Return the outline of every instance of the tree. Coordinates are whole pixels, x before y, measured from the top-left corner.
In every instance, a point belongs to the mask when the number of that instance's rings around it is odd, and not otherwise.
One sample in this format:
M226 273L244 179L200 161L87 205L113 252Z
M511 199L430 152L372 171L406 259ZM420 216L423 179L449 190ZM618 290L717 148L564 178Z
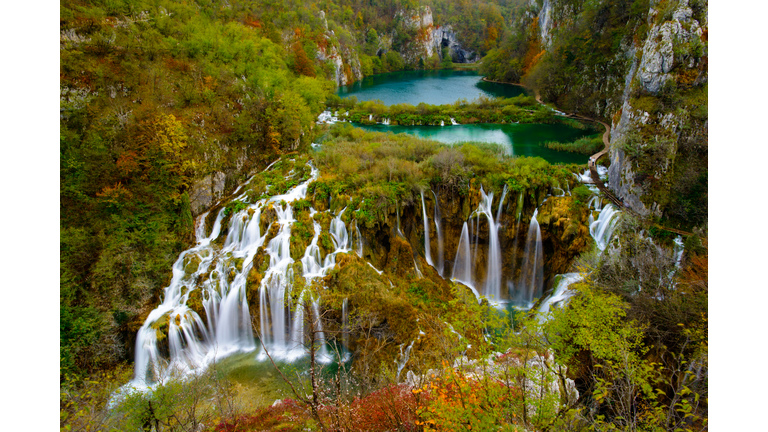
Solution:
M447 47L443 47L442 49L442 53L441 68L444 69L452 69L453 67L452 58L450 53L450 49Z
M312 77L316 76L313 63L307 56L306 51L298 39L292 46L293 53L295 58L294 63L294 68L295 72L301 75Z

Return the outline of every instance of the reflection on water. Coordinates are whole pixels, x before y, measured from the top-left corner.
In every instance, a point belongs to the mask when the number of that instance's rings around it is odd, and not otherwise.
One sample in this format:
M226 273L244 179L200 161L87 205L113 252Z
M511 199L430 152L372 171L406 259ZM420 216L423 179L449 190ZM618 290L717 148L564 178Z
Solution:
M568 163L585 164L588 159L587 155L557 151L541 146L540 143L553 141L562 142L570 142L595 132L578 129L562 124L470 124L468 125L444 126L397 126L375 125L355 125L364 129L379 132L406 133L422 138L435 140L443 143L452 144L460 142L482 142L499 144L507 155L541 157L551 163Z
M471 101L481 96L492 97L513 97L525 93L524 89L518 86L499 84L481 81L482 76L474 71L463 71L442 70L438 71L408 71L370 76L349 86L341 87L338 92L340 97L355 96L361 101L380 100L386 105L406 103L413 105L417 105L422 102L434 105L451 104L461 99Z

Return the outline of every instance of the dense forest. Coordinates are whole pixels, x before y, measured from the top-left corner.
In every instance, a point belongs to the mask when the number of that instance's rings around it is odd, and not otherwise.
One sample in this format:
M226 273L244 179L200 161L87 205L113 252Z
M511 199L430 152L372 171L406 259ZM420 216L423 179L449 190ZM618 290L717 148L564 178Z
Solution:
M391 0L311 2L307 0L74 0L60 4L59 118L60 276L60 425L63 430L360 430L537 430L708 430L708 51L707 0ZM442 144L406 135L369 132L347 123L320 124L318 114L343 110L355 124L531 123L572 125L594 134L569 143L543 143L554 150L593 154L603 149L601 120L610 126L609 150L599 163L621 208L611 206L607 194L583 183L584 165L551 164L540 158L514 157L487 143ZM494 81L526 85L535 96L464 101L449 105L389 105L338 98L336 88L382 72L470 67ZM253 367L240 352L190 371L173 361L209 344L231 288L235 327L251 351L265 353ZM279 359L280 326L300 340L298 360ZM281 282L278 315L268 287ZM139 381L148 382L142 392L128 389ZM515 307L498 307L499 293ZM139 360L151 345L149 367Z

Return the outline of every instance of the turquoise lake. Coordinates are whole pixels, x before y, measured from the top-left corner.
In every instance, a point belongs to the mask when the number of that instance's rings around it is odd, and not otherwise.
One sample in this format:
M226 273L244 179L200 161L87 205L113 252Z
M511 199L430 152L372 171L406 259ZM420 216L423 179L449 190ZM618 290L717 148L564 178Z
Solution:
M513 97L525 93L525 89L519 86L484 82L476 71L444 71L412 71L375 75L349 86L339 88L338 95L342 97L355 96L360 101L379 100L388 105L403 103L417 105L422 102L433 105L450 104L462 99L470 101L481 96L492 97ZM506 153L518 156L539 156L551 163L568 163L587 164L588 155L552 150L538 144L551 141L570 142L582 137L596 134L593 130L579 129L563 124L480 124L432 126L355 125L364 129L381 132L404 133L449 144L464 142L477 142L494 143L503 146Z
M349 86L344 86L339 89L338 95L342 97L356 96L359 101L381 100L385 105L405 103L416 105L422 102L435 105L451 104L462 99L469 101L474 100L481 96L492 97L512 97L522 94L526 94L523 87L511 85L484 82L481 75L474 71L437 70L439 71L406 71L370 76Z

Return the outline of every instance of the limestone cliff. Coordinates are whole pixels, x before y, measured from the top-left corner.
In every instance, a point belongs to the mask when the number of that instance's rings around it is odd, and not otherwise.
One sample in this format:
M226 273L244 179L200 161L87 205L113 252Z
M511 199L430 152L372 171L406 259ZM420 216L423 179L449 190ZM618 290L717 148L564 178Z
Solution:
M329 30L324 11L320 11L320 17L323 23L324 28L323 39L318 45L318 51L317 58L321 61L330 63L333 67L335 75L335 81L338 86L348 85L363 78L360 62L357 52L354 48L342 45L333 30Z
M442 48L447 47L454 63L471 63L477 61L478 57L476 53L463 49L459 42L457 34L450 25L443 26L435 25L433 20L432 11L428 5L414 10L397 10L395 17L396 21L401 20L405 28L415 32L415 37L403 47L401 53L408 64L416 64L420 59L425 60L437 54L442 60Z
M531 0L517 17L514 26L520 48L515 55L522 81L538 90L545 101L553 103L563 109L602 119L612 124L609 178L609 186L626 205L641 215L676 219L693 224L706 222L707 155L707 0L598 1L593 3L581 3L564 0Z
M707 134L706 99L707 66L706 29L706 12L702 22L694 18L687 0L682 0L671 10L658 10L659 2L653 2L648 15L648 35L641 45L632 47L633 61L625 80L626 84L622 97L622 108L614 115L610 154L609 186L627 205L640 214L661 217L675 204L673 190L682 181L691 180L678 177L706 174ZM703 98L705 106L702 113L700 103ZM686 169L681 171L681 164L686 164Z

